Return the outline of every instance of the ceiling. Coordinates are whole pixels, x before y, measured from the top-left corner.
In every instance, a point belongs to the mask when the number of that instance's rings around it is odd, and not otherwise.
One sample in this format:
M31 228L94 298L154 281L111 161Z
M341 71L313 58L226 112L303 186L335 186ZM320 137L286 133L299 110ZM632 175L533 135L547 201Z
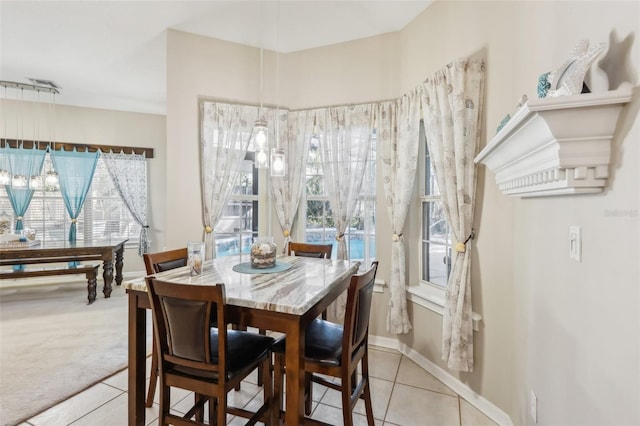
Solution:
M431 0L266 0L262 2L245 0L179 1L12 1L0 0L0 80L27 82L29 77L55 81L62 89L56 100L57 104L164 114L166 105L166 28L174 29L247 45L285 53L343 42L399 30L403 28L431 4ZM20 95L16 89L3 90L0 96L15 99Z

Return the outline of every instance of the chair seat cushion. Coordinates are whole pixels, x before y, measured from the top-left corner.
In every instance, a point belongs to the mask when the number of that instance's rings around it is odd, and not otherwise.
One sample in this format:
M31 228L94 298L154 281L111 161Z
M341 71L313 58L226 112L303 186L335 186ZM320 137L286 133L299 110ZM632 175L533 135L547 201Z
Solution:
M305 334L305 358L310 361L331 365L339 366L341 363L343 328L344 326L319 319L315 319L307 328ZM286 349L286 339L282 338L275 342L273 352L285 353Z
M274 342L273 338L255 333L231 330L227 330L227 363L228 379L232 378L263 359L269 354ZM184 375L209 378L214 381L218 379L218 374L204 371L183 366L174 365L170 372ZM211 343L212 363L218 364L218 332L217 328L211 327Z

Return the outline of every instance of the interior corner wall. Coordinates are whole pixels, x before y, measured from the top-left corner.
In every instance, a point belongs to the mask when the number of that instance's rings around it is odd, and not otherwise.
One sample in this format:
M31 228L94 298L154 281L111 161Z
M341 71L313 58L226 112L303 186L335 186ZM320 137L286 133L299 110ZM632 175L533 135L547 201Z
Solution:
M152 249L163 244L165 220L165 193L154 189L165 187L165 148L166 120L164 115L150 114L56 105L55 129L50 129L50 122L36 122L36 115L28 113L33 109L32 102L7 99L1 99L0 103L3 119L0 125L0 133L2 137L31 140L39 138L45 140L55 136L55 140L78 144L88 144L141 147L154 149L154 158L147 160L148 186L148 221L150 225L149 237L152 242ZM123 262L124 272L139 272L145 270L144 264L136 249L126 249ZM7 125L6 132L4 128L5 118L7 123L17 123L19 119L22 124L20 132L13 125Z
M457 375L461 381L509 414L514 424L533 424L529 411L529 394L534 390L538 400L538 424L554 425L611 424L640 424L640 342L638 331L640 324L639 215L639 95L637 87L620 120L612 146L612 162L608 187L602 194L524 199L507 197L498 192L492 173L480 166L475 224L478 234L473 254L472 289L474 310L483 316L480 331L475 333L475 372ZM485 58L487 69L483 146L494 136L497 125L507 113L512 114L521 95L537 98L537 76L560 67L577 41L586 38L592 43L605 42L611 47L602 70L595 65L585 79L593 91L615 90L623 80L637 86L640 67L640 3L623 1L563 2L446 1L436 2L401 32L402 86L410 87L457 57L472 56ZM420 327L423 322L441 321L440 317L414 307L412 333L398 338L446 370L439 358L441 336L424 336ZM568 259L568 226L579 225L583 230L582 263Z

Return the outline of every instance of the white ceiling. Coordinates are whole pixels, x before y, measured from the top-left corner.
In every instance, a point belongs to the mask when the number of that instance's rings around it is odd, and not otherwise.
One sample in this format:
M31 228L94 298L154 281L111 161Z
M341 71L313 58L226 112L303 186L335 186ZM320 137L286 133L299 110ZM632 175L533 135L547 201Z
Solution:
M28 82L27 78L37 78L55 81L62 89L56 100L58 104L164 114L166 97L166 29L170 28L243 44L287 53L400 30L428 6L432 0L267 0L263 2L246 0L174 1L0 1L0 80ZM17 90L8 89L5 97L17 98Z

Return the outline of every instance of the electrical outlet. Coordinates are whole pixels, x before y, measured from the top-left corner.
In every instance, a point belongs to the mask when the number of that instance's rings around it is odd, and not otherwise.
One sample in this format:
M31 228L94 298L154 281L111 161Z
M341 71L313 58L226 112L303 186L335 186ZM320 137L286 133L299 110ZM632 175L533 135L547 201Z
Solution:
M530 415L533 423L536 424L537 422L537 397L534 391L532 389L530 392Z
M581 262L581 226L569 226L569 254L570 258L577 261L577 262Z

